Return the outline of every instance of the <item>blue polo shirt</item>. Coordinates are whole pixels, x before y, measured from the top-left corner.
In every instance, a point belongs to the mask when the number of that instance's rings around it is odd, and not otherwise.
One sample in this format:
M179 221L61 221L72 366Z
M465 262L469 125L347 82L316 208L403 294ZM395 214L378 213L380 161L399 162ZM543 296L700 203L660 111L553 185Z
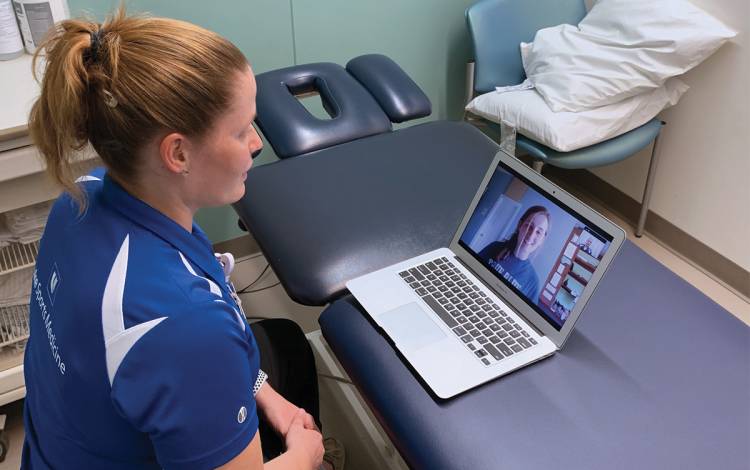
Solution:
M524 260L520 260L511 252L504 260L497 260L498 255L505 247L509 240L492 242L479 252L478 256L489 265L489 267L495 271L517 289L532 302L537 303L540 293L540 280L533 265L528 259Z
M190 233L172 220L128 193L99 169L79 183L87 194L88 208L82 216L68 194L60 196L51 211L39 251L30 302L30 338L27 345L24 366L27 394L25 409L26 439L21 467L28 469L66 468L85 469L212 468L230 461L250 443L259 426L252 388L259 375L259 353L248 324L233 299L221 264L216 259L206 235L195 224Z

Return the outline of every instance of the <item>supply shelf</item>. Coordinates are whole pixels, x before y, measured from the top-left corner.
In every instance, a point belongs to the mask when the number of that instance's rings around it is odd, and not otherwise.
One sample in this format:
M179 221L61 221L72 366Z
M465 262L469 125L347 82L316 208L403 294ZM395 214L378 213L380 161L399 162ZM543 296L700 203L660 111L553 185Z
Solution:
M13 242L9 245L0 249L0 276L33 266L39 251L39 241L35 241L27 244Z
M23 375L23 362L25 345L29 335L29 307L27 298L11 300L3 300L0 306L0 406L25 397L25 387Z
M29 296L24 297L0 298L0 406L21 399L25 397L25 387L23 375L23 362L25 345L29 335ZM33 268L39 249L39 240L29 243L21 243L13 242L0 249L0 277L11 276L22 270Z
M24 298L9 302L5 305L0 305L0 348L5 348L9 346L22 350L26 340L29 336L29 308L28 299Z

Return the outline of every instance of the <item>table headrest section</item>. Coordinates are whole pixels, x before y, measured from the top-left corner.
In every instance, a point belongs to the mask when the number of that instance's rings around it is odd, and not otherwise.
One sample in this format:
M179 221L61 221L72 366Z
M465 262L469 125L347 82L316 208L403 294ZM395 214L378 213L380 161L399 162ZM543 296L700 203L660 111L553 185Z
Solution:
M414 81L391 59L381 54L369 54L353 58L346 66L347 71L352 75L373 95L392 122L397 123L431 115L431 104L429 99Z
M275 70L257 75L257 115L256 122L278 156L283 159L311 152L372 135L388 132L392 129L390 120L370 93L341 66L331 63L314 63ZM320 119L312 115L296 97L311 92L319 92L322 103L332 119Z

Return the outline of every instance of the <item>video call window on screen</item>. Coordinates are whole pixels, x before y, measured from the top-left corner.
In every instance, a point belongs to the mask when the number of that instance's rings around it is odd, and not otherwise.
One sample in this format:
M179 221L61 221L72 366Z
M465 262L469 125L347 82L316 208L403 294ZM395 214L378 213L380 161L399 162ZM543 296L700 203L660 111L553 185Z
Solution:
M587 221L576 218L568 208L551 202L530 184L499 166L489 183L458 242L511 288L558 330L562 327L612 242Z

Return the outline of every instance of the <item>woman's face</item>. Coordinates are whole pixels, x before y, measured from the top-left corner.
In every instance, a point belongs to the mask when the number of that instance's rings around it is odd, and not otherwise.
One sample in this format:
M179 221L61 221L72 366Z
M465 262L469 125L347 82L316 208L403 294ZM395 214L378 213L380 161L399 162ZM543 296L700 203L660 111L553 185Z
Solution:
M255 98L256 94L256 82L249 66L245 72L237 72L228 109L218 117L212 128L194 147L195 152L190 164L190 177L194 177L192 188L192 199L197 207L207 207L223 205L236 202L244 195L245 189L244 183L248 172L252 165L252 154L262 148L262 141L253 125L256 112Z
M546 238L549 226L548 219L543 213L538 212L526 218L519 227L518 232L518 242L514 253L517 258L524 260L528 258L535 250L541 246Z

